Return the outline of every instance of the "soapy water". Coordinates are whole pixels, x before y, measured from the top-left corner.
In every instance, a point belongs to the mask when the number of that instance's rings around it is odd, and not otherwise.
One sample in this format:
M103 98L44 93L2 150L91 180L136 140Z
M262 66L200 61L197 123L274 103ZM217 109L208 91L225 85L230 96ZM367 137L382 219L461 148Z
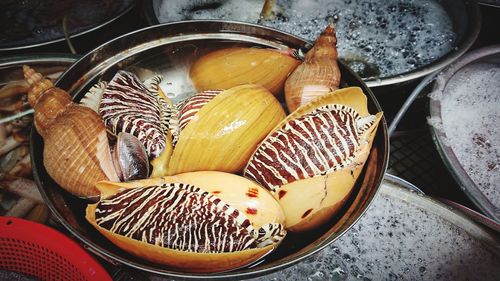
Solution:
M354 70L364 78L375 77L381 78L406 73L424 66L447 54L455 45L456 36L449 16L440 4L433 0L395 0L377 1L355 0L330 0L296 1L277 1L277 18L273 20L262 20L261 24L294 34L307 40L313 42L330 22L335 22L338 41L337 45L340 57ZM258 0L231 1L227 0L183 1L162 1L156 13L160 22L166 22L195 19L221 19L257 23L264 1Z
M295 265L271 274L249 280L249 281L286 280L474 280L497 280L500 273L500 257L478 238L476 238L438 214L429 211L423 206L412 203L412 198L398 195L384 183L365 215L346 233L329 246ZM157 276L150 276L150 280L155 281L166 280Z
M440 99L441 105L441 129L446 135L446 145L452 148L453 152L464 169L475 184L494 206L500 209L500 65L485 63L476 63L464 67L451 78L445 88Z
M250 280L255 281L274 279L281 280L496 280L500 272L499 257L488 251L486 247L459 227L452 224L444 218L426 210L415 204L404 201L400 198L392 195L392 191L382 184L381 191L363 217L344 235L327 248L294 266L269 275Z

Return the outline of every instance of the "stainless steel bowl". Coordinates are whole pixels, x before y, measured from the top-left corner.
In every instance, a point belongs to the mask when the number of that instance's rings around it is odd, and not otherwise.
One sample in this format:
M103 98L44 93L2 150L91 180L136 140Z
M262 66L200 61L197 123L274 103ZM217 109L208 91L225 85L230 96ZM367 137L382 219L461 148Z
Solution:
M0 88L10 82L18 81L24 79L22 68L22 65L27 64L37 68L43 75L52 75L57 74L54 79L79 58L80 56L71 54L57 53L42 53L38 54L30 54L13 56L0 58ZM14 115L3 118L0 118L0 123L7 122L32 113L32 109L29 109L24 112L21 112Z
M365 215L346 234L316 255L294 266L261 278L254 279L250 281L277 280L429 280L473 280L497 280L500 273L500 237L494 232L470 220L467 215L415 190L413 186L400 178L386 174L378 195ZM457 271L458 260L464 261ZM160 281L156 277L151 280Z
M442 126L442 120L447 117L443 115L442 108L442 99L446 92L448 87L457 87L455 86L449 86L454 79L464 87L467 85L475 85L470 80L459 80L459 73L466 70L472 66L484 63L495 65L497 70L500 69L500 45L495 45L474 50L468 53L451 65L442 71L437 77L432 89L432 95L438 98L432 98L429 100L430 116L432 120L431 132L438 151L445 164L460 187L476 206L485 214L496 221L500 223L500 216L499 193L489 196L485 195L485 188L481 187L473 178L469 169L467 169L462 156L457 156L457 152L452 144L459 140L454 137L449 135L450 131ZM476 88L476 90L485 90L487 95L500 97L500 90L490 85L491 88L484 89ZM499 117L500 105L497 104L496 111L493 115ZM498 139L498 135L487 135L486 138ZM498 163L494 163L497 167L493 167L492 173L498 172L498 167ZM482 167L487 166L486 159L481 163L477 163ZM461 126L472 126L464 121ZM467 75L468 78L474 70L470 70ZM464 101L456 103L459 105L465 105ZM492 75L489 81L496 81L493 77ZM469 93L473 97L474 93ZM473 136L463 136L472 138Z
M159 25L147 28L119 37L97 48L82 58L63 74L57 82L57 86L67 90L77 100L81 99L86 90L100 78L108 80L118 69L146 68L162 74L172 83L166 86L166 91L180 91L188 95L190 87L185 85L190 64L194 58L213 48L228 46L257 46L282 49L285 45L294 48L302 47L307 43L296 37L261 26L224 21L193 21ZM114 264L121 264L165 276L192 279L224 279L245 278L269 273L291 265L322 249L342 235L346 231L361 217L374 197L382 181L388 160L388 139L385 118L379 126L371 154L348 202L339 215L320 228L307 234L298 235L290 234L276 251L267 256L257 264L223 273L205 274L186 273L145 261L129 254L112 244L84 220L84 211L87 202L67 194L48 176L43 165L43 142L40 136L33 130L31 144L34 173L41 192L54 214L69 231L92 250ZM360 86L368 97L369 111L374 112L382 110L373 94L358 76L341 64L342 85Z
M25 64L31 65L40 70L42 74L48 74L52 72L62 72L79 58L80 56L71 54L53 53L42 53L36 54L32 54L20 55L0 58L0 86L10 81L23 80L22 65Z
M396 85L414 80L421 77L436 71L448 65L465 53L474 43L479 33L481 25L481 15L476 1L458 0L443 0L438 2L448 14L453 26L453 30L456 34L455 47L450 50L443 56L425 65L407 72L381 77L368 77L364 79L365 83L370 87L378 87L392 85ZM153 25L161 23L157 14L160 3L168 2L170 0L145 0L142 4L142 10L145 17L149 24ZM205 5L210 9L217 4L225 1L212 1L200 2L202 6ZM400 48L404 49L405 45ZM322 26L317 28L323 28Z
M39 1L12 1L2 1L0 16L4 17L0 21L2 24L4 35L0 40L0 51L4 51L19 50L47 45L65 40L65 33L63 23L67 24L67 31L70 38L77 37L97 30L113 22L131 10L135 4L134 0L105 1L65 1L65 2L49 0ZM99 11L94 10L101 7Z

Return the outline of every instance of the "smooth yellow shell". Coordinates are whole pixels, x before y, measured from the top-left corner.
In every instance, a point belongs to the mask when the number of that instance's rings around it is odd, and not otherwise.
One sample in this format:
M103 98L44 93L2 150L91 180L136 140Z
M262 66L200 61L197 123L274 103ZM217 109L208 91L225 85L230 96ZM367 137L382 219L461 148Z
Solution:
M178 182L194 185L214 194L226 203L235 208L241 213L246 215L252 224L256 228L269 223L284 223L284 215L278 203L265 189L253 182L243 177L228 173L212 171L200 171L202 172L185 173L170 177L160 177L121 183L105 181L99 182L97 186L101 193L101 198L106 198L115 194L124 188L132 188L159 185L167 183ZM158 263L191 272L215 272L233 269L252 263L270 252L277 247L278 243L273 244L262 247L233 252L217 253L199 253L182 251L160 247L119 235L99 226L95 221L95 212L97 204L89 204L86 210L86 219L101 233L108 239L121 248L139 257ZM248 207L256 210L256 215L249 215L247 211Z
M280 104L270 92L261 86L257 85L240 85L224 91L219 94L199 110L195 116L181 132L169 164L168 175L194 171L213 170L236 173L241 171L260 141L286 116Z
M282 90L286 79L291 72L299 65L300 61L294 58L287 52L274 49L250 48L235 47L233 48L222 49L211 52L199 58L192 66L190 70L190 77L197 91L199 92L207 90L223 90L244 84L256 84L261 85L267 89L275 95L279 94Z
M300 179L280 186L273 194L284 210L287 230L297 232L310 230L317 227L334 216L340 209L348 198L355 183L369 155L378 124L383 114L379 112L373 125L360 136L362 144L351 164L324 175L320 175L310 178ZM313 111L317 108L329 104L343 104L355 110L362 118L370 115L367 106L367 98L359 87L350 87L335 91L320 97L305 105L300 107L289 115L273 129L269 135L289 121L300 117Z

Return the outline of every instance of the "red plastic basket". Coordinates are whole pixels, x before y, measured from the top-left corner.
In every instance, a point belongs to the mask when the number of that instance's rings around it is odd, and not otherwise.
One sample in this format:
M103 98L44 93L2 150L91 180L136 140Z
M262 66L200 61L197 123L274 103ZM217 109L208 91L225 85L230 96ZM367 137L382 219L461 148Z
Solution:
M0 217L0 269L18 272L38 278L42 280L70 280L74 281L83 280L111 280L110 276L101 265L74 241L55 230L47 226L22 219L11 217Z

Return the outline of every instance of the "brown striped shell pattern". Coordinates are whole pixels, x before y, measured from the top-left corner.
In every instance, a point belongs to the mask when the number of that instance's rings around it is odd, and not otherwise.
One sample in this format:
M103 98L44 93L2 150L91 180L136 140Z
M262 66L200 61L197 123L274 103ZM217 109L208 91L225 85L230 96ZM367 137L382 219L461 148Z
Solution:
M222 172L207 171L181 174L171 177L155 178L125 183L101 182L97 185L101 193L101 201L87 207L86 219L106 237L118 246L142 258L176 268L192 272L214 272L226 270L249 264L267 254L282 241L286 233L283 226L284 216L279 204L265 189L253 182L240 176Z
M342 206L347 199L368 157L376 130L382 114L372 115L368 113L366 97L359 87L351 87L335 91L321 97L297 109L277 126L258 147L245 168L244 176L256 181L272 192L284 210L286 217L286 228L291 231L304 231L318 226L333 216Z
M285 118L285 113L280 104L270 91L263 87L255 84L239 85L226 90L209 90L201 92L175 105L166 97L159 86L162 77L155 76L143 82L133 73L124 70L117 72L109 83L100 82L93 86L82 100L83 104L99 112L103 119L109 132L114 135L124 132L134 135L144 146L153 166L152 177L177 174L192 171L213 170L237 173L241 171L258 144L276 124Z

